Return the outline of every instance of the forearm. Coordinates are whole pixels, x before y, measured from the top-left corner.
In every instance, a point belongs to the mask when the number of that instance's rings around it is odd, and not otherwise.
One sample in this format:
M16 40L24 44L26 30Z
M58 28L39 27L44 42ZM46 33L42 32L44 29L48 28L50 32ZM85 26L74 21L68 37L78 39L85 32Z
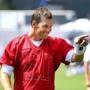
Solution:
M76 44L74 48L74 53L72 58L72 62L81 62L83 60L85 51L86 50L86 46L82 46L78 44Z
M0 78L1 76L1 84L3 89L6 90L13 90L11 85L11 81L9 76L5 73L4 72L0 72L1 74Z
M84 62L84 70L86 75L90 75L89 65L88 62Z
M84 54L80 55L74 54L72 58L72 62L81 62L83 60Z
M85 62L84 65L84 69L85 75L86 83L90 85L90 72L88 63Z

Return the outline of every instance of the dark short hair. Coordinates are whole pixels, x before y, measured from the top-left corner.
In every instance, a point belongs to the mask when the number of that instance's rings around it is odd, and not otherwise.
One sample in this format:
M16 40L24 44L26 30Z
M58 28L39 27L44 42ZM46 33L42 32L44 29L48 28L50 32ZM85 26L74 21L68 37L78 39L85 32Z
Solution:
M35 9L31 17L31 23L32 25L32 21L36 21L36 23L40 23L44 18L48 19L52 19L52 13L49 11L50 10L44 7L41 8L37 8L36 11Z

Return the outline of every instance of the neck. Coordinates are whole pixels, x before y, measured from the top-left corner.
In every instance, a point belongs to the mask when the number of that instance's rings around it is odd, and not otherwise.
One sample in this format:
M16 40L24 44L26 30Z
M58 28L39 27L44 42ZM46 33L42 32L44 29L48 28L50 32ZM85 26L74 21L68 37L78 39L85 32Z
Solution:
M40 39L39 37L40 36L38 36L32 31L33 32L29 32L28 35L30 38L31 39L35 41L42 41L41 37Z

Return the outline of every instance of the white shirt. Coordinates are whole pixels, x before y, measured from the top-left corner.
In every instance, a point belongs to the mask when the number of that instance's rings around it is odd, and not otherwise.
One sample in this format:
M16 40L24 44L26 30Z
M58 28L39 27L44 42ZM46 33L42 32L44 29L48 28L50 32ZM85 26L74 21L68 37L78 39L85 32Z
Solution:
M89 61L90 63L90 44L88 44L84 55L84 61L87 62Z

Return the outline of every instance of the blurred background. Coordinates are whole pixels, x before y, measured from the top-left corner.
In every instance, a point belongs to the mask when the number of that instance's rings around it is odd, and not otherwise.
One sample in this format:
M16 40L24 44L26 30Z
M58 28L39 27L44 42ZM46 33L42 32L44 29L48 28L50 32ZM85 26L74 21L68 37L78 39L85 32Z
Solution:
M67 40L67 42L73 45L74 45L73 40L76 36L87 33L90 33L90 0L0 0L0 56L1 56L5 47L8 42L9 41L18 36L28 32L29 30L30 32L30 20L33 10L34 9L40 7L46 7L50 9L53 15L54 27L53 25L52 31L50 34L50 36L57 37L61 37ZM83 64L85 62L79 62L81 63L77 63L71 64L72 65L66 67L62 64L56 73L56 81L55 79L56 85L56 89L54 90L86 90L84 75L84 71Z

